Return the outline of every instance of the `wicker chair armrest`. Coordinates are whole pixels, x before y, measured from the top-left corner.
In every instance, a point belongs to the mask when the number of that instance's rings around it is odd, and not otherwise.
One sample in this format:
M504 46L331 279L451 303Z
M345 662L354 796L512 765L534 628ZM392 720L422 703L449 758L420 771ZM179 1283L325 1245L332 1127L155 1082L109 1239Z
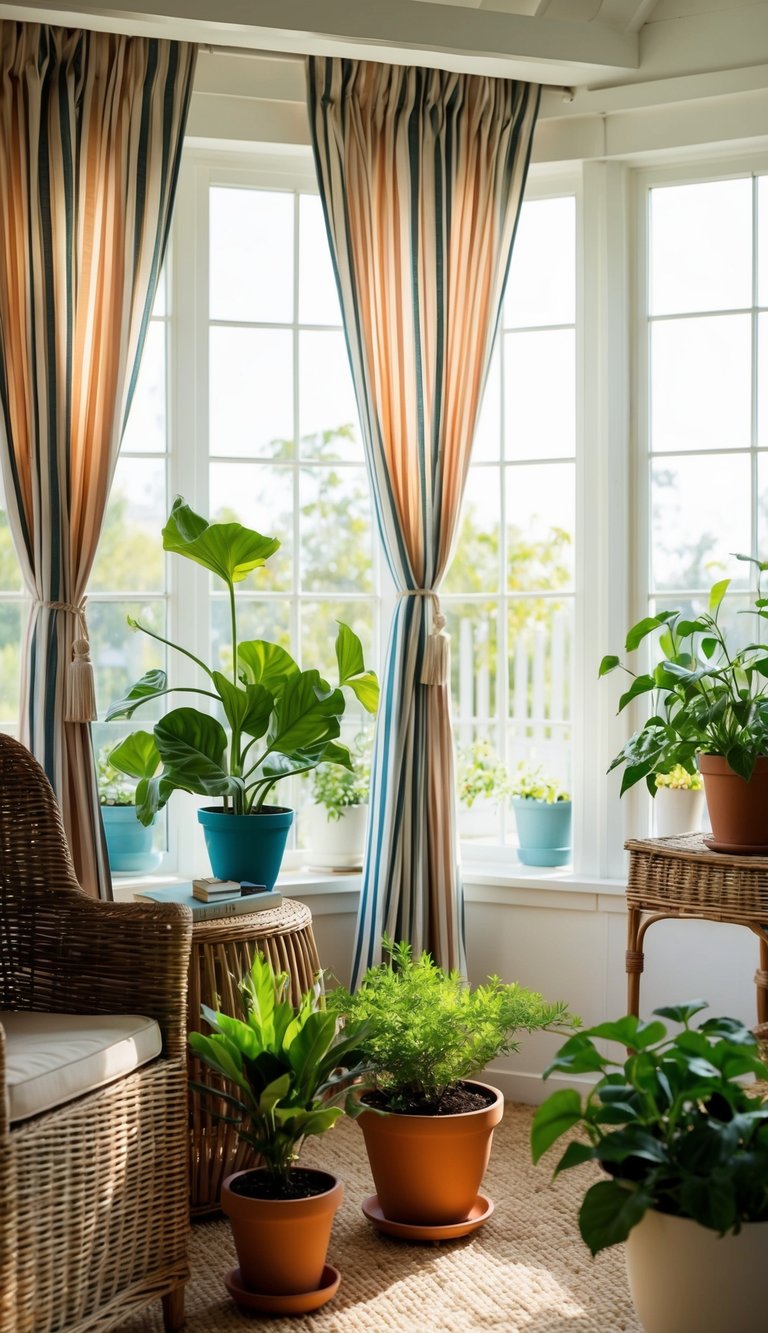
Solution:
M157 1020L162 1032L164 1053L175 1058L186 1053L186 1005L189 959L192 934L192 913L178 904L122 904L97 902L80 893L54 893L50 907L38 902L34 923L34 937L30 959L30 1007L36 1010L75 1013L138 1013Z

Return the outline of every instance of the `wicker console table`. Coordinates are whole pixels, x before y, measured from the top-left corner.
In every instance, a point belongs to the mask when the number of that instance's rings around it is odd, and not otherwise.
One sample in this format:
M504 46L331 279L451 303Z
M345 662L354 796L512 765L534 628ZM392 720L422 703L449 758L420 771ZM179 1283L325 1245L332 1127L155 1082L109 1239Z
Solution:
M289 973L291 999L295 1004L310 987L320 967L313 934L311 913L304 904L288 899L274 910L194 922L189 978L188 1005L188 1029L201 1030L201 1003L237 1016L240 1012L237 981L249 968L256 949L260 950L278 970ZM190 1093L190 1208L193 1216L201 1216L218 1210L221 1184L229 1173L254 1165L257 1154L239 1141L233 1126L214 1119L213 1110L228 1114L227 1104ZM188 1063L190 1079L220 1089L226 1084L189 1052Z
M628 841L625 845L631 855L626 895L628 908L628 932L625 962L628 985L628 1012L637 1015L639 1011L640 978L643 970L645 934L651 925L660 920L689 918L745 925L759 937L759 965L755 974L758 1024L768 1023L768 857L740 856L712 852L706 846L700 833L670 837Z

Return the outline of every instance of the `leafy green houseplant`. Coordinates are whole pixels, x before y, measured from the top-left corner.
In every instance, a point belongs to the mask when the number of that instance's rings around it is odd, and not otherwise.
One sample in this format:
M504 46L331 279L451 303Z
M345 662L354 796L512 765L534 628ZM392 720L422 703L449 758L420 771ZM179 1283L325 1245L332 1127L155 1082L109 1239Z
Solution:
M628 633L624 650L634 652L652 634L657 632L661 658L650 671L637 673L613 655L604 656L598 672L601 677L619 667L631 677L631 683L619 698L619 713L643 695L651 698L651 715L621 748L607 771L623 766L621 794L644 779L652 796L657 793L655 774L669 772L678 764L689 770L698 764L703 776L717 850L758 851L766 844L764 813L768 777L768 645L752 642L737 650L729 645L720 620L723 602L731 580L715 582L710 591L707 611L691 617L676 609L641 619ZM741 554L735 557L758 568L758 592L752 607L758 624L768 618L768 599L762 595L761 582L768 563ZM748 789L753 782L754 806Z
M329 822L340 822L345 811L367 804L370 789L371 748L372 738L370 733L359 733L350 749L351 768L343 768L336 764L321 764L312 772L312 796L315 803L323 808Z
M565 865L571 860L571 833L572 811L570 794L557 779L544 773L542 767L523 762L511 776L509 786L518 834L518 857L523 864L550 867Z
M488 800L497 804L510 794L510 781L507 767L495 752L489 740L478 739L466 747L459 747L457 753L456 778L458 797L461 804L471 809L477 800Z
M307 864L316 868L343 871L353 870L362 866L367 826L371 762L372 732L360 732L350 747L351 769L332 764L320 764L311 775L313 803L306 805L300 813L300 831Z
M225 655L232 665L229 674L203 662L198 656L131 619L128 624L186 657L199 670L201 682L193 686L170 686L164 670L150 670L108 709L107 719L130 718L138 708L174 692L196 694L219 710L227 726L209 711L187 706L171 710L152 728L163 769L143 785L136 805L141 822L148 823L176 789L221 799L222 807L197 813L205 830L214 873L222 879L252 878L274 883L293 812L267 807L267 800L278 782L327 762L352 767L348 749L338 741L347 688L368 712L376 712L379 682L365 666L360 641L350 628L340 622L335 647L339 681L332 687L316 668L302 670L285 649L266 640L239 640L235 587L265 563L280 543L236 523L209 523L177 497L162 534L164 549L200 564L224 582L229 598L231 639ZM239 827L221 818L253 815L272 821L279 846L260 868L255 866L249 849L256 820ZM112 764L120 766L119 750L111 755Z
M196 1057L226 1081L226 1093L193 1079L192 1088L203 1096L222 1098L242 1140L258 1153L264 1165L229 1176L223 1185L221 1203L232 1224L242 1280L253 1292L292 1295L315 1291L321 1282L334 1214L344 1197L341 1182L325 1171L304 1170L296 1165L304 1140L330 1130L345 1110L354 1117L360 1108L350 1088L365 1070L358 1043L365 1030L353 1023L340 1033L334 1015L325 1010L319 983L294 1006L288 997L288 974L278 973L260 952L239 987L242 1017L230 1015L203 1006L202 1014L212 1033L190 1032L188 1041Z
M586 1190L579 1217L581 1235L593 1253L631 1238L627 1253L632 1293L645 1330L698 1330L737 1328L745 1333L764 1326L765 1306L749 1280L749 1302L756 1302L757 1317L740 1321L738 1288L724 1315L717 1288L725 1285L732 1250L718 1252L710 1242L731 1233L746 1232L765 1262L768 1250L768 1105L741 1084L745 1074L768 1078L768 1068L758 1059L756 1039L738 1020L712 1017L695 1030L690 1021L706 1007L704 1001L655 1010L655 1021L645 1022L630 1016L577 1033L566 1042L544 1074L601 1075L585 1097L570 1088L556 1091L536 1110L531 1139L534 1162L565 1135L581 1134L568 1143L554 1173L595 1161L606 1175ZM680 1297L690 1246L699 1240L705 1249L692 1265L690 1288ZM605 1055L597 1044L608 1040L631 1049L615 1060ZM672 1037L661 1018L683 1026ZM660 1311L652 1289L663 1289ZM670 1289L666 1291L663 1275L669 1265ZM670 1322L669 1309L682 1311Z
M124 739L114 752L118 754L118 767L110 762L110 746L103 746L97 755L96 766L100 805L110 867L113 873L144 873L155 868L161 860L161 854L153 850L153 819L147 827L138 820L136 807L137 795L160 767L160 758L152 734L137 730Z
M470 1221L490 1152L493 1129L503 1114L503 1096L498 1090L470 1078L497 1056L517 1049L515 1033L571 1023L565 1004L548 1004L537 994L493 976L486 984L472 989L458 973L445 973L426 952L414 959L409 943L384 940L387 961L368 970L354 995L342 987L329 992L328 1007L346 1023L367 1025L360 1045L374 1088L362 1098L369 1109L360 1117L381 1210L386 1221L428 1227L454 1226Z

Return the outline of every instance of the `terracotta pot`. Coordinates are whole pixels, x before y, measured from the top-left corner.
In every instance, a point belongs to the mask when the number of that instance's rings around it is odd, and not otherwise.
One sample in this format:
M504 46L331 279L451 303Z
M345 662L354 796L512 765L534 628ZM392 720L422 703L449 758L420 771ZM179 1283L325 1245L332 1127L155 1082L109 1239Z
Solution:
M698 761L703 780L714 841L723 850L748 853L768 849L768 755L757 758L752 776L749 781L734 773L723 756L711 754L699 754Z
M645 1333L735 1333L764 1333L768 1303L768 1223L745 1224L738 1235L723 1236L690 1220L650 1211L631 1232L626 1243L626 1264L632 1298Z
M491 1149L493 1130L503 1116L503 1093L488 1085L474 1082L465 1086L493 1094L494 1100L490 1105L475 1111L443 1116L364 1112L359 1119L363 1132L379 1203L386 1218L391 1221L427 1226L452 1225L465 1220L476 1201Z
M310 1172L322 1182L327 1182L327 1188L320 1194L292 1200L255 1199L233 1192L231 1183L243 1176L263 1174L263 1168L252 1171L234 1173L224 1181L221 1194L221 1205L231 1224L242 1280L252 1292L267 1295L301 1294L319 1289L324 1270L334 1216L344 1198L344 1187L339 1179L323 1170Z

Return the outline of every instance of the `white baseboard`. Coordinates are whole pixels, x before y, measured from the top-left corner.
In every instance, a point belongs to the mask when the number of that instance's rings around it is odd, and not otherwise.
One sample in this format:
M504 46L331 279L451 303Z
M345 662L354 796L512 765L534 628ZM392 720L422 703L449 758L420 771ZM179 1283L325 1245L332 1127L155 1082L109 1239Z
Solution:
M539 1072L511 1071L491 1068L484 1071L482 1079L499 1089L504 1095L506 1101L528 1104L533 1106L541 1104L552 1092L564 1088L571 1088L583 1095L592 1084L589 1079L567 1078L556 1075L544 1080Z

